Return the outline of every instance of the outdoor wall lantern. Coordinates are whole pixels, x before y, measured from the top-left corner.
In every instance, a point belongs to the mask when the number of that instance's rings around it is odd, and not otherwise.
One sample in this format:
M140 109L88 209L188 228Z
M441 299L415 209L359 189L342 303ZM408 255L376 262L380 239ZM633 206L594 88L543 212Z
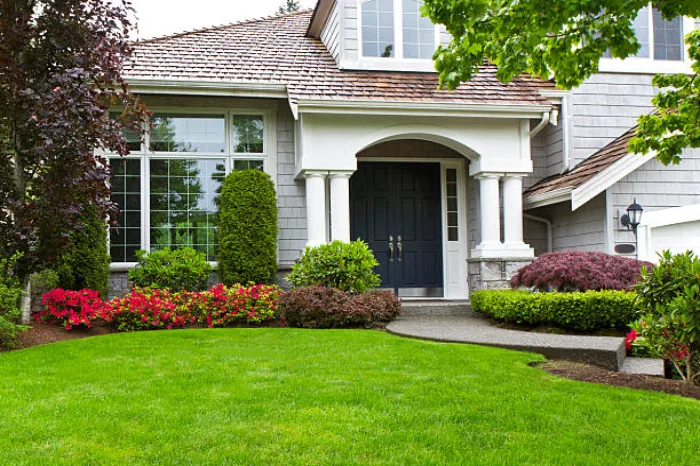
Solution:
M643 208L637 202L635 197L633 202L627 209L627 213L622 216L620 220L623 226L627 227L628 230L632 230L636 236L637 232L637 228L641 222L642 212L643 214Z

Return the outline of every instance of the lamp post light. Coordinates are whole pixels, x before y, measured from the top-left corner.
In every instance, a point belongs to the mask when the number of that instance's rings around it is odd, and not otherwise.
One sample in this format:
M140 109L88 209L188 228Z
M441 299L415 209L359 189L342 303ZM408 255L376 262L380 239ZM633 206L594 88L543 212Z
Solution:
M637 203L636 199L635 197L633 202L627 209L627 214L622 215L620 220L623 226L627 227L628 230L632 230L634 234L635 238L635 255L638 259L638 250L637 229L641 221L643 210L642 206Z

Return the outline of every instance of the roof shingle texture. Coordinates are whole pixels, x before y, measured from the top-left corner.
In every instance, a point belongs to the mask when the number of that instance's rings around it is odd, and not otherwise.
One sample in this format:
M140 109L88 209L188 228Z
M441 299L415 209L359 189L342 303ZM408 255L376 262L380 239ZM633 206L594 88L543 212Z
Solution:
M629 153L627 147L630 140L636 133L637 127L635 126L583 161L571 170L563 174L546 178L540 181L527 190L524 194L526 198L561 190L564 189L575 189L579 187L596 175L606 169Z
M295 13L239 23L139 42L135 44L135 53L126 64L125 73L126 79L187 80L286 85L291 101L305 99L365 101L369 100L483 104L549 105L539 92L542 86L551 87L547 82L526 78L516 79L505 85L495 77L495 66L486 66L469 82L452 91L438 90L437 73L418 73L340 70L321 40L305 36L311 16L310 10Z

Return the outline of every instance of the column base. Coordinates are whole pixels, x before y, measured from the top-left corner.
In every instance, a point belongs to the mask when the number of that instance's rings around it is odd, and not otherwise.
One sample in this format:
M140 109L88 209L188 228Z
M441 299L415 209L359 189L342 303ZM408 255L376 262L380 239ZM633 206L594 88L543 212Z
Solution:
M476 258L472 257L468 262L468 273L469 289L470 293L476 291L488 289L508 289L510 286L510 280L515 273L522 267L531 263L532 259L517 257L485 258Z

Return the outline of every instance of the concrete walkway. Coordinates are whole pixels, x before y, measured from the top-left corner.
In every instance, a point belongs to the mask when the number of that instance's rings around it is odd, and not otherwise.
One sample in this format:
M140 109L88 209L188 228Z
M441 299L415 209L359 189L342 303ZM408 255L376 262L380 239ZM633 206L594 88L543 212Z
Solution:
M596 365L618 371L626 357L624 338L549 334L529 332L497 328L487 317L469 310L463 310L457 315L416 315L416 313L408 313L388 325L387 332L402 336L436 341L469 343L532 352L542 354L549 358L572 360Z

